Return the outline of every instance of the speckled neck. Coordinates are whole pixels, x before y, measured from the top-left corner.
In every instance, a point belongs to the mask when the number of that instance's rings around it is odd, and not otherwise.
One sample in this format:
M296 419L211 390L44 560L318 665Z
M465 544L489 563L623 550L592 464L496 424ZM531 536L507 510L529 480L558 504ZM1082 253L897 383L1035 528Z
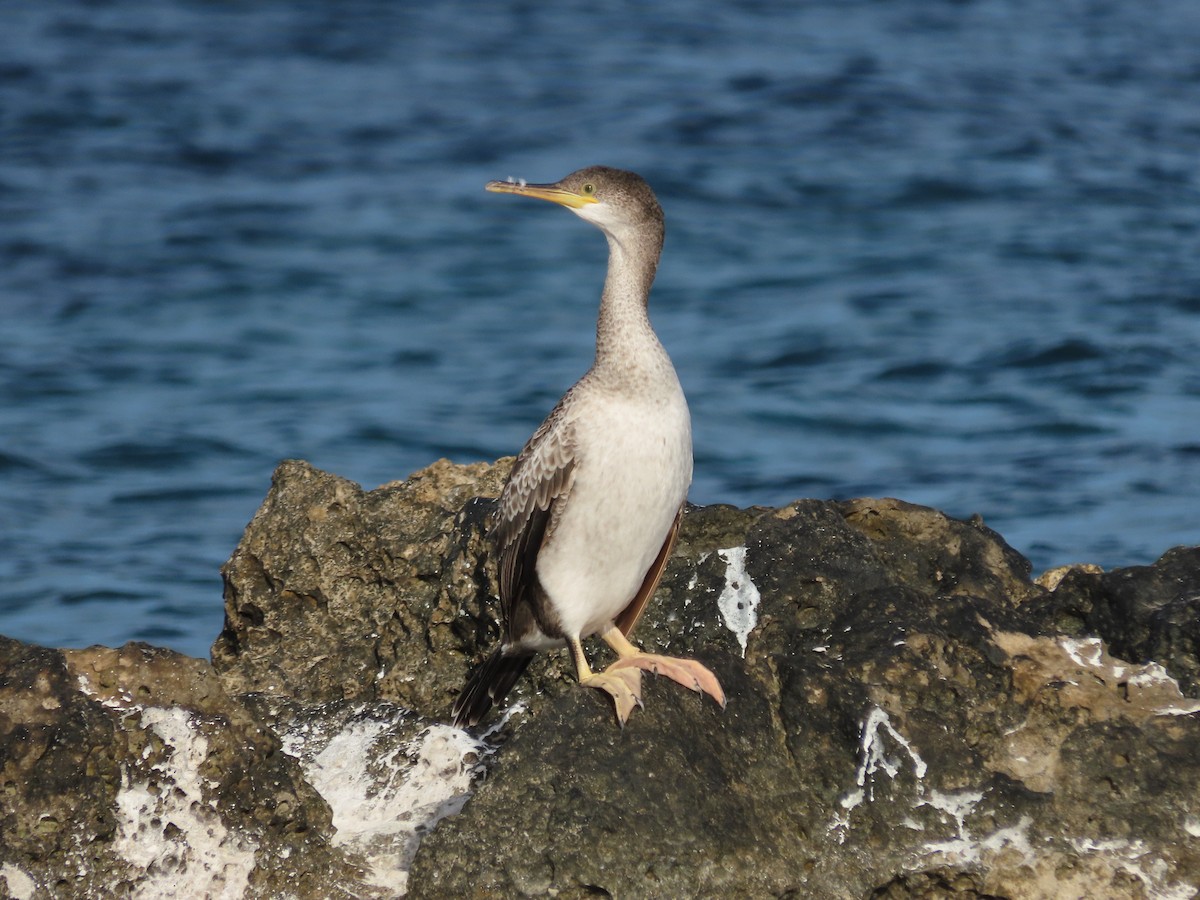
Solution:
M661 377L676 381L670 360L652 328L648 315L648 301L662 249L664 236L661 227L646 226L625 236L607 235L610 249L607 274L597 324L596 355L592 370L592 377L614 387L634 387L644 391L648 378Z

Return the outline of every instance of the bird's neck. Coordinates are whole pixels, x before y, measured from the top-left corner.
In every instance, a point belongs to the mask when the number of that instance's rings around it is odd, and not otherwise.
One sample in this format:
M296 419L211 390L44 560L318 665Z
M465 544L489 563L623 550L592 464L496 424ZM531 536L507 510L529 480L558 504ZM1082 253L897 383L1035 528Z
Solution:
M652 235L638 241L623 241L609 235L609 261L597 325L596 358L593 367L593 376L616 383L644 380L647 374L653 375L665 369L674 377L670 361L653 330L648 317L648 300L662 248L662 237Z

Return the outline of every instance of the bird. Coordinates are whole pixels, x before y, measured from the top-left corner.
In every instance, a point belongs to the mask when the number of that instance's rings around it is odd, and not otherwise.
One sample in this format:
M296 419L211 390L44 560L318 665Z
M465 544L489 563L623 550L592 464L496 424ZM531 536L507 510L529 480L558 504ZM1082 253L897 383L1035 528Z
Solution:
M451 710L457 727L475 726L512 688L536 653L566 646L570 651L580 684L608 694L622 728L635 707L642 707L641 671L660 674L713 699L724 709L726 698L716 676L699 662L643 652L627 638L657 588L677 538L693 468L690 412L677 374L648 317L648 300L661 255L665 232L663 210L648 183L635 173L600 165L577 170L556 183L536 184L513 180L489 182L484 189L557 203L599 228L608 240L609 258L597 321L595 358L589 370L569 389L519 452L498 501L496 517L490 533L497 559L503 641L471 675ZM591 670L581 640L598 634L619 658L601 672Z

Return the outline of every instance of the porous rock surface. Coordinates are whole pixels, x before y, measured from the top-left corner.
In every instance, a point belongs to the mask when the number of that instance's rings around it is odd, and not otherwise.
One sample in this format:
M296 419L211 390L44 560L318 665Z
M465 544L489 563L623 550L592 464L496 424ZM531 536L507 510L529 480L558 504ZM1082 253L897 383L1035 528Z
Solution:
M0 652L0 897L188 896L243 897L570 897L1191 898L1200 886L1200 663L1200 548L1174 548L1154 565L1107 572L1077 566L1031 581L1029 564L986 526L894 500L800 501L779 509L690 508L659 594L633 636L649 650L698 657L717 673L729 697L725 711L668 681L644 678L645 706L620 730L604 695L579 688L564 653L539 657L508 703L471 735L443 724L468 671L497 641L494 570L487 556L487 516L510 462L457 466L444 462L373 492L299 462L285 463L225 569L226 624L209 663L141 645L58 651L3 641Z

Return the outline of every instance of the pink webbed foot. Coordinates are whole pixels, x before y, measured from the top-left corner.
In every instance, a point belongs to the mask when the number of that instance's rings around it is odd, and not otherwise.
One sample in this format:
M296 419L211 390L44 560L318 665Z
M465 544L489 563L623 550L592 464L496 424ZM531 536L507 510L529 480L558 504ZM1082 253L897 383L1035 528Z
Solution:
M615 674L619 671L631 669L645 670L668 678L696 692L709 695L724 709L726 705L725 694L718 680L710 670L695 660L675 658L637 651L633 654L625 655L607 668L606 672Z

